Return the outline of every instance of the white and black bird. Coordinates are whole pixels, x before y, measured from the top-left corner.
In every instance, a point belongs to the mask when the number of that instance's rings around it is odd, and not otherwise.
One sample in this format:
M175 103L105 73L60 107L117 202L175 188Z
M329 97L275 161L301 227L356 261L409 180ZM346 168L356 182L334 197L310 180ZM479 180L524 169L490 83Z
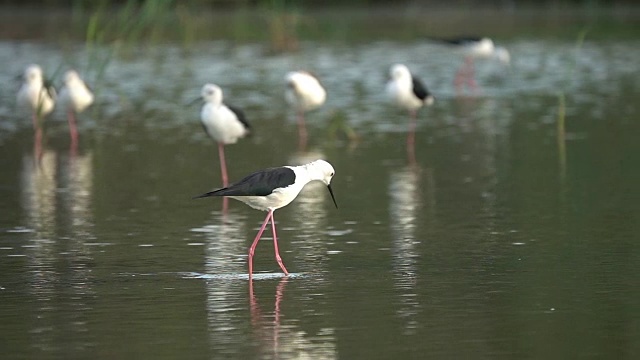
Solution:
M33 113L33 122L34 128L38 126L38 119L51 113L54 109L56 97L56 92L54 87L49 82L45 80L42 69L39 65L31 64L25 70L23 76L23 83L17 94L17 101L19 105L28 109Z
M487 37L469 36L463 36L454 38L432 39L432 40L460 50L464 55L465 60L462 66L457 70L454 82L458 89L466 85L473 90L477 87L475 79L475 70L474 63L475 59L493 59L507 65L510 65L510 52L505 48L500 46L496 46L493 40Z
M302 148L306 144L307 134L305 124L305 113L318 108L324 104L327 96L326 91L318 79L310 73L305 71L293 71L286 74L285 80L286 84L285 98L289 105L295 109L297 116L299 135L299 141Z
M244 112L238 108L223 104L223 94L222 90L219 86L209 83L204 85L201 92L201 96L205 103L201 111L201 122L205 131L218 145L219 156L221 169L223 186L228 185L228 179L227 170L224 152L224 146L228 144L235 144L238 140L250 134L251 130L250 126L246 119Z
M287 276L289 273L283 263L279 253L274 216L274 211L287 205L295 199L306 184L312 181L320 181L326 185L337 209L337 204L331 186L331 181L335 173L334 167L326 161L322 160L317 160L301 166L287 166L270 168L252 173L241 180L229 186L202 194L193 198L201 198L213 196L229 197L240 201L255 209L268 212L262 225L249 250L249 276L252 277L254 251L268 222L271 221L276 259L280 267Z
M407 152L411 162L415 162L415 133L417 112L422 106L434 104L435 99L421 80L414 76L406 66L402 64L394 64L390 70L390 78L386 88L388 94L393 103L402 108L409 111L410 117L410 122L407 140Z
M434 103L434 98L422 81L411 73L407 66L400 64L394 64L390 70L390 78L386 88L388 94L391 100L398 106L408 111L413 119L415 118L418 110L425 105L430 105Z
M65 73L64 80L64 87L61 89L59 97L59 103L62 108L67 111L70 134L72 143L77 143L78 136L76 122L76 115L82 112L93 103L94 99L93 93L75 70L70 70Z
M496 45L492 39L487 37L469 36L460 37L437 39L440 42L453 47L461 49L465 55L465 56L473 58L493 58L501 62L506 63L510 63L510 55L507 49Z

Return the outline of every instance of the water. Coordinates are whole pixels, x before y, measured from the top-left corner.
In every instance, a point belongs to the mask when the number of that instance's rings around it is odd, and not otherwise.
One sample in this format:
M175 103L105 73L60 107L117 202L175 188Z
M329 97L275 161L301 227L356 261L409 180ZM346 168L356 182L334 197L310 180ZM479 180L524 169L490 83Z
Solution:
M516 38L504 43L512 52L512 67L481 61L476 66L480 91L459 95L452 84L461 56L420 40L399 43L384 41L351 44L303 42L301 53L266 56L262 44L234 45L224 42L199 43L187 53L171 45L158 45L110 62L97 87L99 102L80 118L80 148L70 149L65 116L59 112L47 120L41 161L35 159L30 116L15 109L16 76L27 63L38 61L49 71L66 62L86 70L90 80L100 77L87 63L89 55L80 47L73 56L45 43L0 42L1 82L6 85L0 91L0 192L0 311L3 358L327 358L639 358L639 302L640 149L638 115L640 44L636 41L587 41L577 50L575 42ZM269 236L258 247L254 263L257 274L252 283L247 280L247 250L265 215L232 200L224 213L220 199L191 200L194 196L220 184L216 149L197 123L199 108L186 106L209 80L221 85L229 102L243 106L256 131L253 137L226 148L231 180L263 167L306 162L319 157L329 160L337 171L333 184L339 208L335 209L325 188L311 185L291 205L276 212L281 253L292 276L283 277L275 261ZM437 98L435 105L421 112L416 143L416 164L411 165L405 150L407 116L384 103L383 88L389 64L402 61L423 78ZM298 150L294 117L284 104L283 75L291 68L314 69L330 92L325 108L308 116L310 144ZM557 117L561 107L560 93L566 101L566 142L558 146ZM351 142L343 131L345 125L359 137Z

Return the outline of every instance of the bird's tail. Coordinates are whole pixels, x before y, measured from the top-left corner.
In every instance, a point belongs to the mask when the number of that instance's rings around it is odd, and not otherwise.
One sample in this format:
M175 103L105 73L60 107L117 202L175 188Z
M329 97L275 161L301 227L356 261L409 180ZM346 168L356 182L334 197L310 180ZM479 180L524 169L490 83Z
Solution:
M192 199L204 198L206 197L217 196L221 196L218 194L221 190L225 190L223 189L218 189L216 190L210 191L206 193L192 197Z

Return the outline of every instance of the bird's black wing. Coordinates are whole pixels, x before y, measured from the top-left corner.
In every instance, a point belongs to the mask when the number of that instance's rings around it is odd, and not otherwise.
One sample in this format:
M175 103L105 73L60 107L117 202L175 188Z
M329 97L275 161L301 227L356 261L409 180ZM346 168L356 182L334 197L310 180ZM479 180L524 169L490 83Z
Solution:
M283 188L292 185L295 181L295 173L291 168L285 167L279 167L262 170L251 174L239 181L227 187L209 192L195 197L196 198L215 196L266 196L270 194L277 188Z
M443 38L429 38L429 40L450 45L466 45L479 42L483 39L482 38L477 36L459 36L461 37Z
M426 87L422 82L421 80L413 76L412 75L413 91L414 95L420 99L420 100L425 101L425 100L430 94Z
M43 86L47 92L51 99L56 99L57 95L56 89L52 80L50 79L43 79Z
M200 123L204 131L208 136L213 138L213 137L209 132L207 127L204 122L201 121Z
M251 131L251 127L246 118L244 111L237 107L230 105L227 104L227 107L235 114L239 121L243 124L245 128L249 133L250 135Z

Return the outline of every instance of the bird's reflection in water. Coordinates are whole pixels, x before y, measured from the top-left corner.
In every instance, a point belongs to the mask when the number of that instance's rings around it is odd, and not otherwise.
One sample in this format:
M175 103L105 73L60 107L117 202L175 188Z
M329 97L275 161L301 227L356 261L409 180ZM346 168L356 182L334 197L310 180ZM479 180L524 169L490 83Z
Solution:
M391 172L391 176L389 189L390 201L391 230L393 235L392 254L394 285L398 291L400 307L397 311L398 316L403 320L405 335L414 334L418 325L416 321L420 307L417 291L419 250L417 248L419 241L415 236L418 221L416 215L421 211L423 195L421 189L421 179L422 171L413 165L399 170Z
M52 150L39 150L34 152L34 156L25 155L22 162L21 183L21 191L22 207L26 215L26 222L28 227L33 230L32 235L25 247L28 259L27 266L30 293L34 300L31 315L31 327L29 331L33 335L31 341L33 346L42 350L47 350L53 347L55 342L56 322L53 310L56 306L57 298L56 288L60 279L59 274L56 269L57 260L55 231L56 201L56 171L57 155Z
M282 313L283 306L286 301L285 291L287 283L295 280L284 277L276 285L273 303L273 312L269 311L263 312L263 309L268 309L267 305L272 303L266 299L272 298L266 295L261 296L263 301L259 301L254 288L262 289L271 284L271 281L250 281L249 290L251 321L254 336L258 344L261 355L270 358L315 359L337 359L335 332L332 328L321 328L316 335L311 336L296 325L301 321L289 319L284 324L285 317Z
M280 330L281 310L281 305L285 287L289 278L285 276L279 282L276 288L273 315L271 316L266 316L262 314L254 293L254 284L253 280L249 280L249 294L251 322L254 335L258 341L262 350L274 355L278 355ZM268 318L272 318L271 322Z
M246 217L231 210L226 212L214 212L210 223L213 225L208 225L199 230L205 233L205 271L207 275L214 276L229 275L229 277L206 280L207 308L207 313L210 344L212 348L221 350L233 348L240 337L241 330L243 326L239 311L244 311L246 285L245 281L239 280L240 275L247 273L247 247L245 242L246 238Z
M211 225L205 226L200 230L204 232L206 241L205 254L205 268L207 274L235 274L246 273L247 270L246 257L248 250L246 244L246 216L233 210L226 212L214 212L211 221Z
M91 152L81 155L77 155L77 149L71 149L69 157L60 156L60 174L61 200L67 213L68 225L70 236L65 243L67 268L68 272L62 282L70 282L73 295L70 300L70 305L73 311L69 319L72 323L72 329L76 332L88 332L86 311L90 310L89 300L96 296L92 286L93 278L91 268L93 257L90 250L90 244L95 242L96 238L93 232L94 223L92 209L93 179L93 156Z
M89 308L88 299L94 296L91 286L92 278L89 266L92 258L85 242L95 239L91 232L93 224L91 208L92 184L92 155L74 156L60 155L51 150L43 149L40 154L24 155L21 176L22 207L26 215L26 224L33 231L27 245L28 267L30 287L34 300L32 335L34 346L46 350L54 348L56 338L61 336L61 330L70 330L72 334L62 334L74 340L74 333L85 333L87 329L86 312ZM61 320L53 316L53 310L66 311L71 315ZM80 342L72 344L77 348L82 349L86 344Z

